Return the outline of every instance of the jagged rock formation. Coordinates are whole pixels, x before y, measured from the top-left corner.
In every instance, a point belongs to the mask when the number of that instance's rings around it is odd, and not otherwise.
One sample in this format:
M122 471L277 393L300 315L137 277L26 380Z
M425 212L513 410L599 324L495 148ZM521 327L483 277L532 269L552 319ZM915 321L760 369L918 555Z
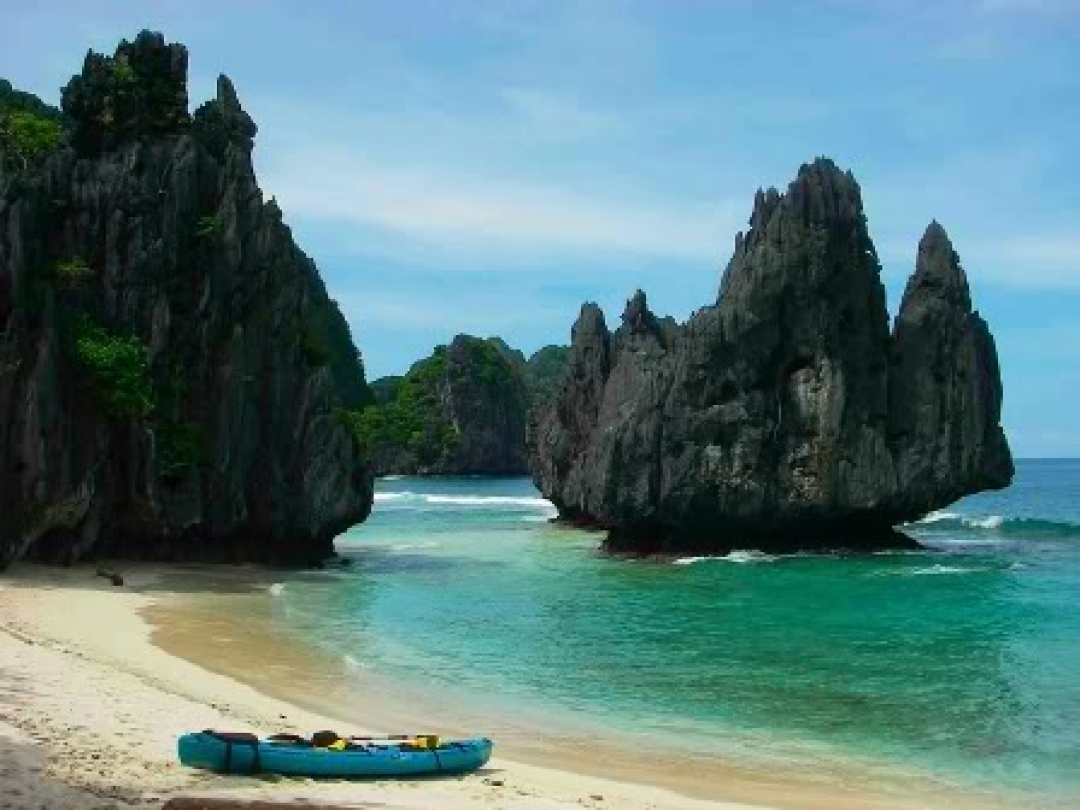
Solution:
M785 195L772 190L757 195L748 233L739 235L715 305L700 310L684 325L654 317L640 291L628 303L620 328L611 335L597 306L587 303L574 327L567 374L560 393L529 436L534 480L567 520L607 528L609 548L639 552L698 550L718 553L734 549L871 548L912 543L892 528L973 492L1008 485L1014 469L1000 421L1002 393L994 344L985 323L972 309L966 278L943 230L934 222L921 242L916 272L908 287L892 335L876 252L868 234L858 184L830 161L822 159L803 167Z
M527 473L524 439L528 396L521 370L525 360L499 340L457 335L449 346L438 346L431 356L414 364L405 377L376 380L377 404L366 409L359 421L358 432L372 449L378 474L458 475L463 474L519 475Z
M528 473L525 434L535 403L541 402L562 374L567 348L547 346L528 358L498 337L483 339L459 334L448 347L439 345L431 356L415 363L405 376L387 376L370 383L375 402L356 421L357 432L371 449L378 473L414 475L523 475Z
M370 401L361 365L346 324L308 257L297 247L275 201L262 199L250 157L257 126L242 109L229 79L219 78L216 98L187 114L187 50L145 31L110 57L92 53L63 93L64 131L51 148L14 154L0 145L0 566L23 556L65 562L101 555L186 559L313 561L330 554L334 536L368 516L372 497L372 472L341 414Z

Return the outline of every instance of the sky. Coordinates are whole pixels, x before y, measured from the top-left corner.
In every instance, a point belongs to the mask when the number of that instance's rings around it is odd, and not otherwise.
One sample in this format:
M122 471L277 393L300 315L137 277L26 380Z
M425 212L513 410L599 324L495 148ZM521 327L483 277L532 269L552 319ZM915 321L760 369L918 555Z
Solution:
M1005 385L1005 425L1017 456L1080 456L1080 29L1080 0L869 0L468 1L96 0L92 3L0 0L0 76L52 103L89 48L112 54L118 40L149 27L189 46L191 108L212 96L217 74L228 74L259 127L255 157L263 191L277 198L300 244L315 260L350 323L371 378L399 372L457 333L499 335L528 354L546 344L566 342L582 301L598 301L613 324L635 288L646 289L652 310L681 319L713 301L737 231L745 229L756 188L790 183L802 163L827 154L860 181L893 312L913 267L919 237L932 218L944 224L968 274L975 301L997 338Z

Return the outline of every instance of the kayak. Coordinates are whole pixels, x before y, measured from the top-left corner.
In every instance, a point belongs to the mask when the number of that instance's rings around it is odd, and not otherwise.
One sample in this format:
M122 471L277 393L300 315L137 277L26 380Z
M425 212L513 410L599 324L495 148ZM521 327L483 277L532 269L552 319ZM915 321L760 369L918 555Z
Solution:
M311 777L334 777L338 778L414 776L428 774L461 774L477 770L490 760L493 744L487 737L455 741L442 741L429 737L376 740L353 738L340 741L330 747L318 747L298 738L259 738L254 735L205 731L182 735L177 743L181 764L221 773L243 774L266 773Z

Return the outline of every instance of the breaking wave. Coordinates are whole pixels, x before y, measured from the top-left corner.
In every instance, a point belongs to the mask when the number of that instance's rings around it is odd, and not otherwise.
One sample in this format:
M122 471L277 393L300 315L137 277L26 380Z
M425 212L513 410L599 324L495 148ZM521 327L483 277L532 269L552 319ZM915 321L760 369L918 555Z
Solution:
M733 551L723 556L695 556L678 558L672 562L677 565L691 565L702 562L709 561L723 562L740 564L755 563L765 563L777 561L779 557L759 551L748 550L746 551Z
M523 497L511 496L447 495L419 493L405 491L401 492L375 493L374 498L376 503L406 504L422 508L425 506L512 509L536 509L554 513L555 509L551 502L538 496L527 496Z
M914 568L898 572L894 575L903 576L951 575L960 574L967 574L995 570L994 568L986 566L961 566L936 564L931 566L925 567Z
M1005 517L997 515L981 516L965 515L944 511L932 513L916 523L910 524L910 528L930 533L954 531L981 532L1003 536L1046 537L1080 537L1080 525L1072 523L1035 518Z

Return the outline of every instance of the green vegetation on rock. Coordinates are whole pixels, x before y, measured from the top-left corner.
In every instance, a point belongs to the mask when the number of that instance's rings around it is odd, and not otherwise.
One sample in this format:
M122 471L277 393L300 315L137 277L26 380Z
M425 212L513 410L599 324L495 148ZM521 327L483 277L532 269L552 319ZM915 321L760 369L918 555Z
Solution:
M26 112L12 112L0 116L0 142L10 146L17 155L28 160L35 159L57 147L61 137L61 127L56 121Z
M90 280L93 274L91 269L85 260L78 256L59 262L54 269L54 275L59 286L65 289L72 290L80 287Z
M360 409L374 401L366 381L362 358L353 341L348 324L335 301L329 298L321 281L315 278L316 289L306 308L301 327L300 342L305 361L310 368L326 367L346 408Z
M481 338L461 334L447 346L437 346L431 356L415 363L404 377L386 377L370 384L375 404L349 414L347 422L380 473L425 474L474 474L517 475L526 472L524 443L530 400L526 383L527 366L525 357L498 338Z
M185 420L180 414L184 388L180 372L174 367L161 382L162 373L151 374L148 349L135 337L117 334L96 323L83 312L76 318L75 360L88 376L95 397L107 415L114 418L149 418L154 433L156 462L163 475L174 475L205 460L207 451L205 435L199 425Z
M41 102L35 95L13 89L8 81L0 79L0 151L10 152L25 163L35 160L56 148L61 143L62 130L59 111Z
M181 364L174 363L164 371L159 371L153 392L153 426L155 441L155 459L161 473L166 476L176 476L187 468L197 465L205 461L207 453L206 437L201 426L184 418L182 405L185 397L185 385Z
M454 367L454 372L459 378L467 373L473 373L482 384L490 388L500 386L512 372L508 359L504 355L502 350L491 340L470 340L467 345L469 353L469 363L465 365L458 365Z
M194 466L204 461L206 456L206 439L200 426L191 422L166 420L156 423L154 431L155 435L157 460L164 475L174 475L189 467Z
M400 379L391 397L383 404L370 404L360 409L344 409L339 412L339 419L351 428L361 450L370 457L394 449L405 450L415 455L421 464L428 465L442 462L449 458L457 447L460 437L458 429L445 419L439 404L439 386L446 373L446 346L437 346L432 356L415 364L406 376Z
M149 373L148 350L137 338L115 334L94 322L87 315L81 315L76 322L75 351L76 360L88 376L93 390L105 412L112 417L138 417L148 415L153 405L153 392Z
M223 222L220 214L202 216L198 221L196 229L196 235L202 238L211 238L216 236L221 233L223 226Z
M551 345L542 348L532 355L527 362L525 378L533 408L544 405L552 399L561 384L568 360L569 348L565 346Z
M390 401L395 397L404 377L400 376L390 375L371 382L369 386L375 404L383 405Z
M70 124L73 144L83 153L96 153L144 138L178 133L190 123L190 117L187 110L186 51L179 45L165 45L162 35L144 31L132 42L123 40L112 57L90 51L85 60L82 73L74 77L62 91L61 106Z

